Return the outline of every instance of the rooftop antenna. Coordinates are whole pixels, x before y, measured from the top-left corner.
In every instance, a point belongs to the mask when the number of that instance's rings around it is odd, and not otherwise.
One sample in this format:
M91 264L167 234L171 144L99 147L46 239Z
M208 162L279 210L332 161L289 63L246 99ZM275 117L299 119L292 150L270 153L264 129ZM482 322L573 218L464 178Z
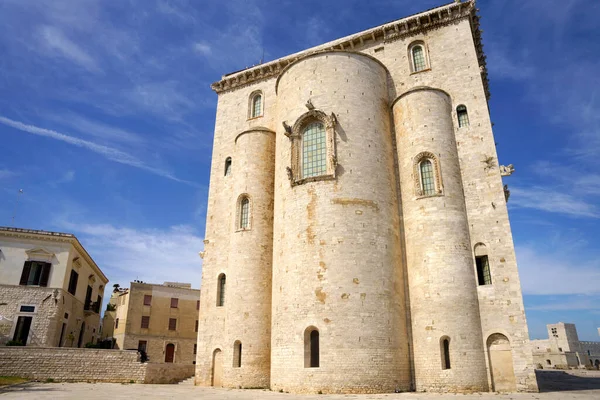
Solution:
M20 198L23 193L23 189L19 189L17 196L17 199L15 205L14 211L12 217L12 227L15 227L15 219L18 206Z

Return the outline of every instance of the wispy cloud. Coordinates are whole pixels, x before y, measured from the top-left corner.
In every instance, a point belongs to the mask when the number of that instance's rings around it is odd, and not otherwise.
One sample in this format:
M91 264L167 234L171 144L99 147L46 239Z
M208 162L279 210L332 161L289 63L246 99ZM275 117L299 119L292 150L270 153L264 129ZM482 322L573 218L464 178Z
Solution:
M76 64L86 69L91 72L98 73L102 72L95 59L74 42L65 36L61 30L55 27L46 25L40 28L40 34L43 42L49 51L48 54L57 54L57 52L64 57Z
M203 239L192 227L183 225L170 227L165 229L139 229L103 224L80 224L64 221L60 223L62 229L75 233L98 264L109 277L112 283L118 283L123 287L127 286L130 281L137 279L153 283L159 283L176 280L190 283L195 287L199 287L201 276L201 259L197 253L203 248Z
M541 248L532 245L516 246L516 250L523 293L530 295L568 295L572 294L591 295L600 295L600 263L597 257L591 258L592 261L582 262L576 251L572 252L564 251L557 252L545 247Z
M510 188L511 194L509 207L533 209L548 212L562 214L575 217L583 217L600 218L600 210L596 203L585 202L585 200L567 193L558 191L548 188L537 186L527 188L513 187Z
M141 135L113 126L86 118L86 117L70 112L63 114L52 114L47 116L48 118L65 125L69 126L74 129L83 134L109 141L122 142L130 144L136 144L140 145L144 143L145 139Z
M198 42L194 44L194 50L206 56L208 56L212 54L211 46L205 42Z
M56 131L29 125L0 116L0 123L12 127L21 131L58 140L79 147L84 148L101 155L112 161L131 166L141 169L172 180L184 183L191 183L180 179L168 172L148 165L134 156L117 149L63 134Z
M11 177L15 175L16 175L16 173L10 170L6 169L0 169L0 179L10 178Z

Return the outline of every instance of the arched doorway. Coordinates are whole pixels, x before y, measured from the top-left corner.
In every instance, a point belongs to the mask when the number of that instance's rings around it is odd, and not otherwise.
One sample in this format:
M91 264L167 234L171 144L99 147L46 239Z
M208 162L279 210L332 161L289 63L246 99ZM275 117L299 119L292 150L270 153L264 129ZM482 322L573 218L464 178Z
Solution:
M221 349L215 349L213 353L212 379L212 386L217 387L222 387L223 362L223 357Z
M487 347L490 366L490 370L492 381L492 390L498 392L516 392L516 380L514 372L513 359L510 343L507 337L498 333L496 333L489 336L487 342Z
M166 345L165 354L165 363L173 363L174 361L174 357L175 345L171 343L170 343Z

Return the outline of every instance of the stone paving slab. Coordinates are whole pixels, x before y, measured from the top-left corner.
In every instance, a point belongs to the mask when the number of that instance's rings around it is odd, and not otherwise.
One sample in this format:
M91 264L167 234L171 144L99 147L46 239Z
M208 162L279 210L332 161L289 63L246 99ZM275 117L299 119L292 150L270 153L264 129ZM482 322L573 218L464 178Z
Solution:
M49 383L31 382L0 389L1 400L18 399L77 399L94 400L143 399L147 400L163 399L240 400L380 400L543 400L600 400L600 373L548 371L537 372L542 393L521 393L501 394L495 393L455 394L411 393L367 395L297 395L273 392L266 390L243 390L196 387L189 385L159 385L96 383Z

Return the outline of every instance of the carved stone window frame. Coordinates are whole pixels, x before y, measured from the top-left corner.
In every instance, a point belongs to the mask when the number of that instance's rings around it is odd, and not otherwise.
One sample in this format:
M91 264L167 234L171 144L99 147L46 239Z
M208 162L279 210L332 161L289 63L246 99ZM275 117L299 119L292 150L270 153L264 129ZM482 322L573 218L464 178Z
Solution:
M443 196L443 186L441 178L441 170L438 158L434 153L428 152L421 152L414 158L413 167L413 172L415 187L415 193L417 198L421 198L439 196ZM435 192L437 193L430 195L425 195L422 184L420 163L428 159L432 164L434 176Z
M238 232L248 231L252 229L253 208L253 204L252 197L247 193L243 193L238 196L236 203L235 226L235 231ZM241 224L242 202L244 199L248 199L249 204L248 205L248 224L246 227L242 227Z
M430 61L428 47L424 40L415 40L409 44L408 49L407 47L408 53L408 58L410 65L410 71L411 75L424 72L431 70L431 66ZM423 55L425 63L425 68L418 70L416 70L415 65L413 51L415 47L421 47L423 51Z
M285 133L291 139L291 168L287 170L292 186L294 186L310 182L335 179L336 175L336 168L337 164L335 142L335 128L337 124L337 119L333 113L329 116L324 112L320 110L312 109L299 117L296 121L291 129ZM318 122L323 124L325 128L326 140L326 173L321 175L308 177L304 178L302 174L303 169L302 162L303 157L302 150L303 131L306 127L313 122Z
M249 95L248 100L248 115L247 119L250 120L260 118L264 116L265 106L265 98L264 94L262 90L255 90ZM259 115L254 115L254 101L257 96L261 96L261 107Z

